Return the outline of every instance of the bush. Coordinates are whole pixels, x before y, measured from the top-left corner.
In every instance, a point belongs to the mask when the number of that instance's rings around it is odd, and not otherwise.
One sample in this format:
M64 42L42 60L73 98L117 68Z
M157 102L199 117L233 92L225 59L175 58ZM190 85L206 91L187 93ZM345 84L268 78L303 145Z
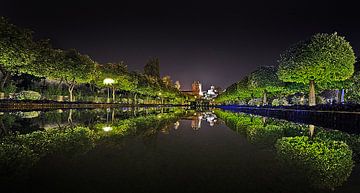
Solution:
M282 160L296 167L299 171L303 171L313 185L319 188L325 188L332 189L342 185L350 175L354 164L352 158L352 152L348 146L348 145L340 141L329 140L311 139L306 136L300 136L296 137L286 137L279 139L275 145L279 156Z
M253 106L260 106L262 103L262 99L258 98L259 99L251 99L248 103L248 105Z
M12 83L14 82L9 82L11 83L6 84L3 90L4 93L6 94L15 93L17 88L15 84Z
M284 98L279 98L281 99L274 99L272 102L272 106L285 106L289 105L288 101Z
M22 176L27 172L29 168L30 168L38 161L39 157L31 150L27 147L23 145L13 144L8 144L0 143L0 177L4 177L8 178Z
M18 92L15 98L15 99L20 100L40 100L41 96L41 94L37 92L33 91L21 91L19 94Z
M296 105L304 105L308 104L308 98L304 96L294 95L295 96L291 97L291 104Z
M346 143L350 148L353 152L353 159L356 161L360 161L360 138L358 135L350 134L335 130L321 130L316 133L316 137L320 139L327 140L331 140L342 141Z

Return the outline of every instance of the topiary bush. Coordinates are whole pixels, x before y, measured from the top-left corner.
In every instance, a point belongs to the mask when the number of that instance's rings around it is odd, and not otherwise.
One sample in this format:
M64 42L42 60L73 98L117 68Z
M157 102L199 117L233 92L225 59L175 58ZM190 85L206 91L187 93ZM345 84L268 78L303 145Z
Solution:
M285 137L278 140L275 146L280 159L291 165L295 166L299 171L303 171L312 185L319 188L332 189L342 185L347 179L350 176L354 163L352 159L352 151L346 143L339 141L329 140L311 139L306 136L298 136L296 137Z
M17 92L15 99L20 100L40 100L41 98L41 94L37 92L33 91L22 91L18 93Z
M288 106L289 104L287 100L285 99L287 98L278 98L280 99L277 98L273 100L271 104L273 106Z

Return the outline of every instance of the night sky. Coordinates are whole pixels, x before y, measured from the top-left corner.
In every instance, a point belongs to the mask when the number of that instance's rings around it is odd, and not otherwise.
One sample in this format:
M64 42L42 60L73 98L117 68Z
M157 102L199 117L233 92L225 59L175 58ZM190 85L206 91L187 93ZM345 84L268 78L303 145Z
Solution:
M36 38L51 38L54 47L65 49L75 48L84 54L88 54L99 63L125 61L131 70L142 71L143 66L150 57L160 57L161 75L171 75L173 81L178 80L182 83L182 88L189 89L193 80L200 80L206 89L212 84L225 88L234 82L239 80L261 65L275 65L280 53L285 50L288 46L319 32L326 32L331 33L336 31L350 42L358 56L360 49L360 14L356 5L343 1L269 1L255 1L231 3L223 0L215 2L205 1L196 3L191 1L166 1L162 2L148 1L144 3L140 1L118 1L114 3L103 0L96 3L88 1L49 1L45 2L11 0L0 4L0 15L9 18L11 22L19 26L33 29Z

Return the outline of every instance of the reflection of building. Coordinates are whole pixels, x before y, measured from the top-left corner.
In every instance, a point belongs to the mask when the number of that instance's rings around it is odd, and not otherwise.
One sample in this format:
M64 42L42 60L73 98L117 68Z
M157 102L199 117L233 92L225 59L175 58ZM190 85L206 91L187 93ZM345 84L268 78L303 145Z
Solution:
M217 118L215 114L211 112L204 112L200 113L195 113L194 116L191 117L191 127L195 130L197 130L201 128L201 124L202 120L206 120L209 124L210 126L214 126L217 121Z
M202 115L200 114L195 113L193 117L192 116L191 127L195 130L197 130L201 128Z
M215 98L218 94L218 90L215 89L215 86L211 86L209 90L206 91L208 92L204 92L204 98L207 99L211 99Z
M205 112L207 113L203 113L204 120L205 118L206 120L209 124L211 126L215 126L213 125L217 122L217 118L216 115L210 112Z

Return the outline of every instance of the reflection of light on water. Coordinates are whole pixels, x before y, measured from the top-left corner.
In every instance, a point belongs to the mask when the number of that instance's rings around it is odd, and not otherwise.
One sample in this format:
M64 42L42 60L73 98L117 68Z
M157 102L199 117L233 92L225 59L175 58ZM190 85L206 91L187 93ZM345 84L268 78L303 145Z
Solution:
M208 112L206 113L204 113L204 119L208 122L210 126L214 126L216 121L217 121L217 118L215 114Z
M106 126L102 128L103 130L103 131L107 132L112 130L112 127L108 126Z
M39 111L32 111L28 112L17 112L15 113L21 117L21 118L28 119L34 118L39 116L41 112Z
M177 130L179 128L180 122L178 121L174 123L174 129Z

